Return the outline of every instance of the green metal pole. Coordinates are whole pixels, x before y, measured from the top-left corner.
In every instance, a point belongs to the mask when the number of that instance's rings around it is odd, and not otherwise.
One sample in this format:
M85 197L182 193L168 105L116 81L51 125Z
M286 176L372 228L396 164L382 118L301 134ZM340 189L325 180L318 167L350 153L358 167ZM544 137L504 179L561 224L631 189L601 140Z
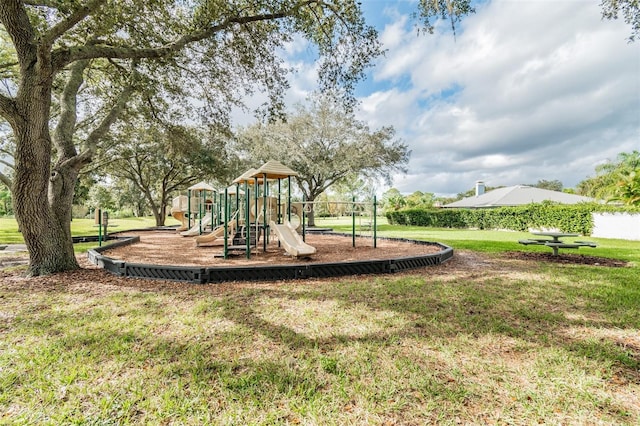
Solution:
M249 259L250 257L250 192L248 187L248 183L249 182L245 181L245 234L246 254L246 258Z
M374 248L377 248L377 204L376 197L374 194L373 199L373 222L372 220L373 226L373 240Z
M186 228L190 229L192 225L191 224L191 191L189 188L188 193L188 208L187 212L188 220L188 227Z
M223 250L224 255L224 259L227 259L228 255L228 201L227 203L228 197L228 188L225 188L224 197L225 195L224 214L224 252Z
M98 218L99 236L99 246L103 245L102 244L102 214L101 209L97 209L98 214Z
M199 192L199 206L198 210L199 218L199 235L203 234L202 233L202 225L203 211L202 213L203 205L203 192L201 189Z
M255 180L254 191L254 215L255 223L256 241L255 246L257 250L258 241L259 227L258 216L258 204L257 204L259 197L259 190L258 179L256 176Z
M235 212L237 212L236 215L236 225L235 229L238 230L239 228L239 219L240 221L239 215L240 207L239 209L240 203L239 205L240 200L239 191L239 185L240 184L236 183Z
M267 252L266 251L267 241L267 219L266 215L267 211L267 200L268 190L267 175L265 172L263 175L264 182L263 183L263 241L263 251Z
M356 245L356 238L355 219L355 197L356 196L352 197L352 246L355 247Z
M222 216L222 212L223 198L222 200L223 194L220 192L218 195L217 215L217 216L221 221Z
M288 217L288 221L291 222L291 176L288 176L288 209L287 207L288 213L287 211Z
M215 189L212 191L211 214L211 218L212 229L219 225L219 216L217 210L217 192Z

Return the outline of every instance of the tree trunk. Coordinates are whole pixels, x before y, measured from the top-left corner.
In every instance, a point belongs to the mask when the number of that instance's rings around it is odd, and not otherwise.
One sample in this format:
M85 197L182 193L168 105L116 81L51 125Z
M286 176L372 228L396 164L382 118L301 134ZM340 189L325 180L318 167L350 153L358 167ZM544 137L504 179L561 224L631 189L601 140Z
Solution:
M310 227L315 227L315 206L312 204L307 215L307 225ZM310 196L305 200L308 202L312 203L315 201L315 197Z
M21 113L22 120L12 122L17 141L15 155L15 176L13 184L14 208L17 220L30 255L28 275L35 276L75 269L79 267L75 257L70 229L72 199L76 176L67 169L50 174L52 141L49 131L49 112L51 96L50 90L51 82L40 76L24 83L16 104Z
M156 226L164 226L167 215L167 205L168 205L167 201L163 200L160 207L161 215L161 223L158 225Z
M163 226L164 224L164 213L161 206L159 207L153 203L151 205L152 210L155 220L156 226Z

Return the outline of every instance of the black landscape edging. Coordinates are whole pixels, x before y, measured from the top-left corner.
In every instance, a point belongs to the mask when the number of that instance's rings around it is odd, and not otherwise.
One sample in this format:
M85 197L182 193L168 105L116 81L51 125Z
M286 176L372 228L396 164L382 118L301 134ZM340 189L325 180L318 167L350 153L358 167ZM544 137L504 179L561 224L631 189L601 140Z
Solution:
M78 236L72 237L73 244L91 242L99 242L101 238L104 242L112 240L119 240L130 237L126 237L111 235L101 237L99 236L93 235L91 236Z
M380 237L386 240L408 242L423 245L434 245L443 248L437 253L404 257L393 259L321 263L292 265L206 267L194 267L132 263L110 258L101 254L104 250L139 242L140 236L134 237L120 237L117 242L89 250L87 254L90 262L103 268L113 274L124 277L141 278L176 281L197 284L218 283L234 281L269 281L333 277L354 275L394 273L417 268L437 265L445 262L453 257L453 248L437 242ZM333 235L351 236L351 234L326 233Z

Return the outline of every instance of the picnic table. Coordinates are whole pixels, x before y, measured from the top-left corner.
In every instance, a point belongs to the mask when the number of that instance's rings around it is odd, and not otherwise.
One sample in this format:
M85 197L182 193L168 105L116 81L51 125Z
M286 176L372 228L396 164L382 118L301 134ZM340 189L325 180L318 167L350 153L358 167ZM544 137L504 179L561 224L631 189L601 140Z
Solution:
M531 233L538 236L551 237L549 238L544 238L520 240L518 242L524 245L544 245L553 249L553 255L557 256L559 248L577 249L581 247L597 247L596 243L588 241L581 241L565 242L560 238L576 237L581 234L550 231L532 231Z

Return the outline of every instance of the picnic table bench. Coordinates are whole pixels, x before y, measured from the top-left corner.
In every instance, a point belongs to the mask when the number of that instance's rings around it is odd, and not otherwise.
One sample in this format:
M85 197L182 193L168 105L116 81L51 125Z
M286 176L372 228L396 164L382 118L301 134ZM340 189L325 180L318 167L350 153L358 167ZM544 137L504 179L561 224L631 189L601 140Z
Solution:
M563 242L560 238L569 237L574 237L579 236L579 234L556 232L540 232L536 231L531 233L535 235L550 237L552 238L534 238L517 241L521 244L526 245L544 245L553 249L553 255L557 256L559 248L577 249L581 247L597 247L596 243L588 241Z

